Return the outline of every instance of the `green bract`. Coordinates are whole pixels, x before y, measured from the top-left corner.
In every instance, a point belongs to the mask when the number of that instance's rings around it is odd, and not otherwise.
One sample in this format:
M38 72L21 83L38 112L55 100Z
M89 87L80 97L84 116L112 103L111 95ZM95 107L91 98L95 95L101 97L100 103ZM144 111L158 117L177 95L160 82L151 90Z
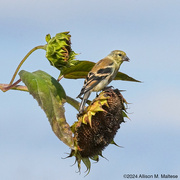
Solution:
M73 50L72 52L71 45L71 40L70 42L71 34L70 36L69 32L63 32L61 33L56 34L56 36L52 38L51 37L48 33L48 35L46 35L47 46L46 44L46 56L47 58L50 62L50 64L60 70L62 70L63 67L71 67L69 66L76 64L75 57L77 55Z

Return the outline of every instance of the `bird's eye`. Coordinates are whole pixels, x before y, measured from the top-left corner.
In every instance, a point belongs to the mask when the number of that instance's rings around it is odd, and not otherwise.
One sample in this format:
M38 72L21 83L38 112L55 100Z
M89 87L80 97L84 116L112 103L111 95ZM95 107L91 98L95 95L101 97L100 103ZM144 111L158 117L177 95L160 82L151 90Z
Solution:
M119 55L120 56L122 56L121 52Z

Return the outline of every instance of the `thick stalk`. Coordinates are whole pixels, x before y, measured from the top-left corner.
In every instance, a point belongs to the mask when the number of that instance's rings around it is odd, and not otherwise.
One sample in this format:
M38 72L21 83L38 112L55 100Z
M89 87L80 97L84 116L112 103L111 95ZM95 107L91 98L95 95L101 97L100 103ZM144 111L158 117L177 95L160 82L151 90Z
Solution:
M74 107L78 112L79 108L80 103L74 99L68 96L66 96L66 99L67 103Z
M27 91L28 93L28 89L27 86L17 85L21 80L19 80L10 86L13 86L11 87L8 85L10 84L0 84L0 91L1 89L4 93L5 92L10 89L12 90ZM68 96L66 96L66 99L67 103L74 107L76 110L79 110L79 107L80 103L74 99Z
M59 81L65 76L62 75L58 77L57 81Z
M15 86L15 82L12 86L11 84L12 87L9 89L14 90L27 91L28 93L28 88L26 86L18 85L17 84L18 81L17 81ZM0 84L0 89L4 92L6 92L9 86L9 84Z

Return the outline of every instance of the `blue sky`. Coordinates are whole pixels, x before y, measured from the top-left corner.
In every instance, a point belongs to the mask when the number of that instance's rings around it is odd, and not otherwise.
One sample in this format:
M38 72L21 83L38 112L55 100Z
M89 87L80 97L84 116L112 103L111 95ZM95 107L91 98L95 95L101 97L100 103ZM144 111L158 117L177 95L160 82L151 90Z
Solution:
M180 113L179 109L180 99L180 63L179 59L180 55L180 22L180 2L176 0L120 0L88 1L79 0L53 1L41 0L37 1L7 0L0 5L0 46L1 52L0 83L8 83L17 65L29 50L35 46L45 44L45 35L49 33L53 36L57 33L70 30L72 37L72 47L74 51L81 54L76 58L83 60L88 60L96 62L107 55L113 50L120 49L126 52L131 61L122 65L120 71L144 82L138 83L115 81L111 83L114 87L125 90L123 94L127 101L131 103L128 110L131 119L121 126L116 136L115 141L124 148L118 148L111 145L106 148L103 154L108 160L101 158L99 162L92 165L91 172L85 179L123 179L123 174L155 174L160 173L180 175ZM0 92L1 105L0 112L0 180L31 180L48 179L59 180L84 179L85 166L82 166L82 174L78 175L76 165L71 167L74 162L73 158L62 160L70 151L68 147L56 138L52 131L46 116L33 98L27 92L9 91L5 93ZM50 66L45 57L45 51L39 50L32 55L21 68L28 71L43 70L55 77L59 75L59 71ZM75 98L78 94L83 84L83 80L71 80L63 79L61 82L68 95ZM65 105L67 121L71 125L76 119L76 111L68 105ZM92 94L91 99L96 95Z

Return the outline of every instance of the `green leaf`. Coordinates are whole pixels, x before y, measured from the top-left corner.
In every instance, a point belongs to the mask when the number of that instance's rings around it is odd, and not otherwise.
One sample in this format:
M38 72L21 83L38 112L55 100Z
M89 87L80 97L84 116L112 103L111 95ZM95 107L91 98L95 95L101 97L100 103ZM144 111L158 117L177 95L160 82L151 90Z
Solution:
M73 149L74 147L74 143L72 135L72 132L69 125L66 121L64 113L65 111L63 106L66 101L66 95L63 88L62 87L55 79L48 74L40 70L32 73L22 70L19 74L22 81L24 82L28 89L30 94L36 99L38 103L44 111L46 114L51 125L53 131L60 140L62 141L71 148Z
M135 79L129 76L124 73L120 72L118 72L114 80L118 80L129 81L138 82L142 82L140 81Z
M87 75L92 68L95 64L94 62L88 61L77 61L75 65L70 67L64 67L61 72L61 75L65 76L64 77L64 78L71 79L75 79L86 78ZM116 80L131 81L136 82L142 82L140 81L139 81L121 72L118 72L117 75L114 80Z
M95 63L88 61L77 61L75 65L70 67L64 67L61 72L61 75L65 76L64 77L64 78L71 79L75 79L86 78L86 77L88 73L92 68L95 64Z

